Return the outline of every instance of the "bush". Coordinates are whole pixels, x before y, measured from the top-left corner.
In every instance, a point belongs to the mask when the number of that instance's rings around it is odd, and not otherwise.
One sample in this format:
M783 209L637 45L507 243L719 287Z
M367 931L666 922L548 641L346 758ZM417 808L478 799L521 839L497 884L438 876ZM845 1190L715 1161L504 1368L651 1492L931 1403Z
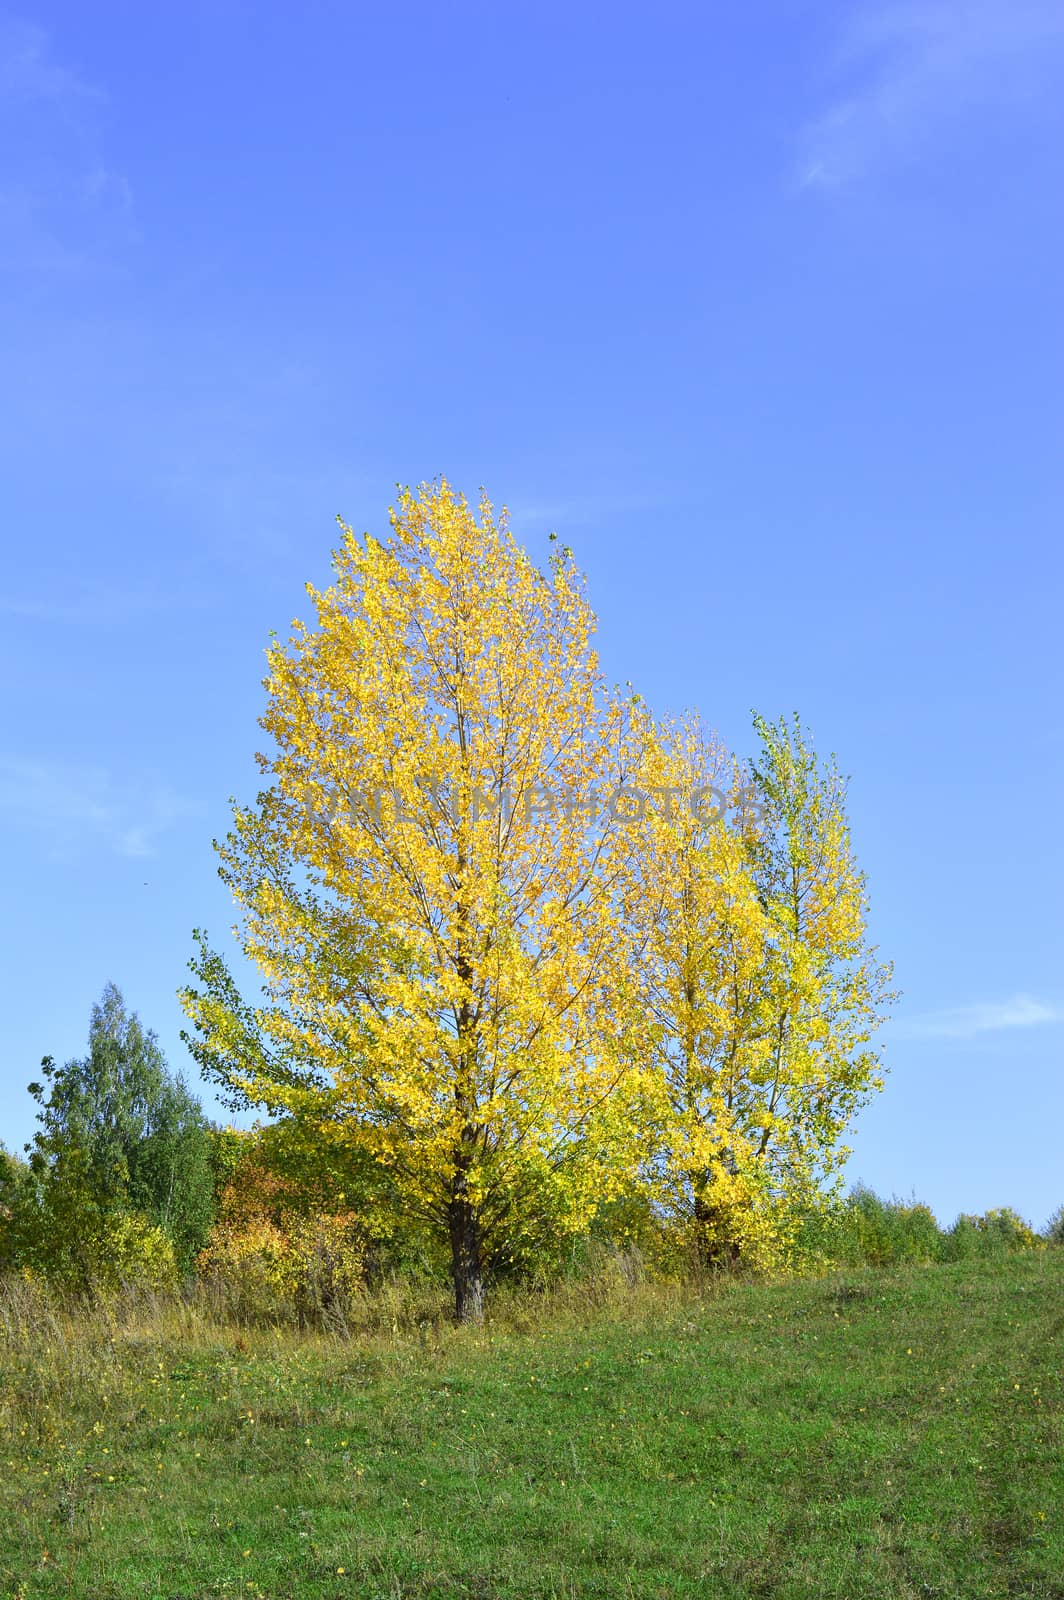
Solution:
M1019 1251L1040 1248L1045 1242L1011 1207L993 1209L982 1215L961 1214L944 1236L942 1258L950 1261L998 1257Z
M176 1289L181 1274L172 1241L165 1231L141 1213L115 1214L107 1218L93 1218L93 1226L73 1235L66 1250L59 1248L50 1230L57 1220L50 1214L37 1212L31 1220L45 1228L31 1238L26 1230L13 1248L0 1248L0 1272L18 1276L28 1282L51 1283L60 1290L94 1298L122 1288L142 1288L155 1292Z
M95 1286L98 1290L135 1286L157 1291L176 1287L179 1277L178 1263L173 1243L165 1231L143 1215L132 1214L116 1218L106 1241L106 1247L96 1265Z
M948 1230L941 1230L928 1206L916 1202L886 1201L860 1185L841 1203L826 1202L822 1207L812 1207L801 1218L797 1236L797 1255L808 1264L848 1266L865 1265L877 1266L993 1258L1041 1247L1046 1242L1010 1207L994 1209L981 1216L962 1214ZM1064 1237L1064 1219L1057 1222Z
M271 1169L261 1141L251 1138L222 1191L218 1219L196 1265L202 1277L208 1281L220 1309L242 1321L297 1321L302 1325L344 1320L344 1304L364 1286L367 1251L356 1214L343 1208L329 1212L313 1208L295 1183Z
M820 1247L828 1259L838 1265L858 1265L889 1266L905 1263L928 1263L938 1259L941 1249L941 1235L933 1214L927 1206L914 1201L907 1203L898 1199L884 1200L864 1186L857 1186L839 1206L830 1212L821 1230Z

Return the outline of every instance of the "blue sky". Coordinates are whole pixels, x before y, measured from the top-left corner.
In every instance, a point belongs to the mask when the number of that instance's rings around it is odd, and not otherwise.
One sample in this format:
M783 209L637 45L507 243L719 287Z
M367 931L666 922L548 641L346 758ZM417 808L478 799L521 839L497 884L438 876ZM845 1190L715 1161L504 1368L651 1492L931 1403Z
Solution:
M750 750L749 710L798 711L849 774L856 847L869 876L873 930L905 996L883 1038L891 1076L855 1132L850 1177L927 1200L943 1218L1008 1202L1039 1224L1064 1200L1064 939L1061 928L1064 709L1061 705L1064 11L1057 0L901 5L596 5L114 4L35 6L0 15L0 480L2 486L0 819L6 841L0 1137L17 1146L33 1126L27 1083L43 1055L80 1052L92 1003L112 978L182 1065L177 998L196 925L220 938L233 919L209 843L226 825L228 795L253 793L263 645L304 607L303 582L325 578L338 512L358 528L381 529L396 484L445 474L471 494L484 483L535 553L556 528L588 573L605 667L665 711L695 705L737 751Z

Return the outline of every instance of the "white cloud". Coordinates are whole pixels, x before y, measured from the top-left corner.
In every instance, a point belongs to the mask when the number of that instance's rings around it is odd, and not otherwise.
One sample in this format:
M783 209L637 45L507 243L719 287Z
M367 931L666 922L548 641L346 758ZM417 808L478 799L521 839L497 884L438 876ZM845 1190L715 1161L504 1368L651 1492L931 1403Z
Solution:
M126 177L105 155L102 115L108 99L103 90L54 56L50 36L36 25L0 17L0 268L38 282L42 275L70 277L111 267L114 259L135 237L132 190Z
M55 61L51 54L48 35L41 27L14 18L0 18L0 105L17 106L45 102L54 108L58 104L68 108L76 106L86 107L105 98L101 90L72 69Z
M892 1031L898 1036L916 1039L944 1038L969 1039L985 1033L1064 1022L1064 1011L1024 994L1018 994L1011 999L1001 1002L981 1002L925 1014L908 1020L899 1020Z
M603 491L577 495L568 498L549 501L518 497L506 501L511 523L519 537L522 529L555 531L563 542L567 527L583 527L608 517L647 509L656 504L651 494L615 494Z
M1059 0L934 0L930 3L887 5L857 13L838 51L833 75L840 80L840 91L805 131L798 177L801 186L826 188L851 181L886 163L921 157L929 144L949 134L973 110L1004 108L1029 110L1059 96L1064 58L1064 4Z
M67 766L10 758L0 760L0 816L8 826L43 837L52 857L68 857L98 845L124 858L155 855L160 836L180 818L198 813L200 808L162 783L141 780L121 785L101 769Z

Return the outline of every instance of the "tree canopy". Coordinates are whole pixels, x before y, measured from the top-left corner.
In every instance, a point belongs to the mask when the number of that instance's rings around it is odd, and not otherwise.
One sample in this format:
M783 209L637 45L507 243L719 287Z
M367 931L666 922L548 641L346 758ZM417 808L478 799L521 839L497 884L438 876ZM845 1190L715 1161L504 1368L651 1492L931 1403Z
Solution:
M701 734L696 720L657 724L637 695L608 688L592 643L595 621L569 550L557 548L540 572L486 499L475 510L444 481L401 493L384 541L343 528L330 587L307 590L317 618L269 647L262 789L254 806L235 806L233 829L218 846L221 874L238 905L241 950L261 977L261 1003L243 999L222 955L200 934L194 984L183 992L194 1056L233 1103L259 1106L305 1131L323 1164L345 1167L369 1232L402 1222L447 1248L459 1318L482 1315L485 1274L540 1239L580 1232L611 1198L640 1193L657 1213L673 1211L697 1224L709 1255L741 1248L759 1205L829 1175L842 1129L879 1078L869 1041L886 998L885 975L863 944L864 885L853 861L838 774L819 765L800 726L757 721L762 755L748 770Z

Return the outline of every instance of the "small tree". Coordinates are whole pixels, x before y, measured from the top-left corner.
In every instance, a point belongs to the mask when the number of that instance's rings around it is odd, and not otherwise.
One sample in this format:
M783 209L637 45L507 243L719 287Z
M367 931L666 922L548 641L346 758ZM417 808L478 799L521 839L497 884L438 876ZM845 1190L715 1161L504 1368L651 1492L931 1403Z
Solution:
M176 1265L187 1272L206 1237L214 1210L208 1127L200 1107L180 1079L170 1073L155 1035L143 1029L136 1015L128 1012L117 988L109 983L91 1017L88 1056L59 1066L48 1056L42 1063L42 1081L31 1084L41 1126L27 1149L33 1189L37 1266L84 1288L107 1269L116 1236L134 1238L122 1220L137 1217L168 1239Z
M758 984L765 996L763 1041L768 1043L767 1071L759 1101L765 1111L756 1152L782 1186L837 1179L848 1151L840 1141L860 1107L883 1086L883 1064L871 1042L896 997L889 987L893 971L866 937L867 883L854 855L846 806L846 783L833 756L822 762L797 715L770 723L755 714L761 749L750 770L768 824L752 837L752 873L771 934Z
M771 724L756 718L763 749L755 766L745 774L692 722L663 726L646 748L646 786L659 798L646 809L637 869L628 889L628 913L637 936L645 1004L644 1040L659 1083L659 1142L648 1180L668 1208L691 1219L704 1261L720 1266L778 1226L782 1202L792 1204L839 1167L841 1135L861 1102L879 1085L879 1061L867 1044L879 1022L889 973L864 942L864 887L850 848L842 783L832 763L822 768L798 722Z

